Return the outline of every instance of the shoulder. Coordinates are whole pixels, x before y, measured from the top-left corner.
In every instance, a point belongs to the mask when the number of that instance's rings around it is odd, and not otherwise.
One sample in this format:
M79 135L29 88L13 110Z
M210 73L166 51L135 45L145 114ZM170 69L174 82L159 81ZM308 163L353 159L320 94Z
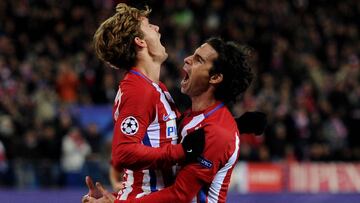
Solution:
M146 101L152 99L155 95L156 97L157 92L152 85L143 79L133 75L129 75L120 82L120 86L119 87L124 97L129 98L133 100Z
M135 75L128 74L120 83L118 92L116 97L115 104L119 110L119 114L125 114L129 113L139 115L149 113L154 113L158 99L157 92L150 83Z
M227 143L230 141L234 141L235 139L235 135L237 131L238 130L230 126L225 126L221 124L212 123L208 123L210 124L205 125L204 129L207 137L211 138L210 142L211 141L221 143Z
M221 135L222 138L226 139L228 134L232 134L238 131L237 124L234 118L230 112L226 107L219 109L219 111L215 112L213 116L211 116L205 120L205 123L207 123L207 127L210 129L208 133L216 135Z
M207 151L206 155L210 157L215 161L216 160L223 162L229 158L232 155L239 144L239 132L235 121L229 112L229 114L225 113L226 115L220 114L219 118L208 121L204 128L206 135L206 141Z

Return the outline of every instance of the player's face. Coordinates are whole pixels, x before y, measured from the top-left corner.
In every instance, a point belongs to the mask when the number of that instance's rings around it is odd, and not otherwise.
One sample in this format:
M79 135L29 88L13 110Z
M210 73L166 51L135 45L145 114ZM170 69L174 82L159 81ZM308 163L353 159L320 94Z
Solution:
M149 22L148 18L142 16L141 20L141 24L140 28L144 34L144 40L146 41L149 54L149 55L155 59L161 60L161 62L165 61L168 55L166 52L165 48L161 43L160 39L161 35L159 32L159 27L156 25L149 23Z
M209 72L213 66L213 62L218 56L217 52L212 48L209 44L205 43L197 49L194 54L184 59L185 64L183 68L184 72L185 72L185 76L181 82L181 92L191 97L195 97L200 95L208 90L210 86L210 77Z

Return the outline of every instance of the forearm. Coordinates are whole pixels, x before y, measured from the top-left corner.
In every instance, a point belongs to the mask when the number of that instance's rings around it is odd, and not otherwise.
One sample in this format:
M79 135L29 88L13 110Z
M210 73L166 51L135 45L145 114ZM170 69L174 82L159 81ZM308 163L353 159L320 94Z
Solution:
M185 203L190 202L192 198L184 199L183 197L183 200L180 194L176 194L176 190L172 187L170 187L165 189L164 189L139 198L128 200L115 200L115 203L155 203L153 202L160 203L170 203L168 202L175 203Z
M125 168L133 170L138 170L148 168L160 168L168 166L170 167L176 163L185 159L185 154L183 149L180 144L176 145L168 145L163 147L157 148L150 147L143 145L139 143L132 143L130 144L120 144L114 147L112 154L112 163L115 168Z
M116 200L115 203L155 203L153 202L160 203L187 203L191 201L196 195L200 190L204 183L205 182L201 181L197 173L196 174L197 169L191 166L181 170L176 179L175 183L171 186L164 189L139 198L128 200Z

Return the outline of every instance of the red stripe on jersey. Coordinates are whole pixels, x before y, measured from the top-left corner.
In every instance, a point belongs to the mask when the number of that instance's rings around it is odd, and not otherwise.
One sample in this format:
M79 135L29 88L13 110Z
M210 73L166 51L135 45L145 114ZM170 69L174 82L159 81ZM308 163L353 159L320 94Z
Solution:
M134 178L133 189L129 195L128 196L129 199L135 198L137 194L144 192L141 187L136 187L139 185L141 186L143 184L143 180L144 174L143 175L142 171L134 171L133 176Z

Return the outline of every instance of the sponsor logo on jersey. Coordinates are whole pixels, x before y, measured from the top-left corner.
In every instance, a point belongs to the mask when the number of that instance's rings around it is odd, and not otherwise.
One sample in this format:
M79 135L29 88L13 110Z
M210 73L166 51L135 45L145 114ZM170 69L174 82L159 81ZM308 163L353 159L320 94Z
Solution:
M203 166L205 168L211 168L213 164L211 161L206 159L202 157L198 157L197 159L201 166Z
M168 138L172 137L173 138L177 138L177 134L176 121L177 120L173 119L166 122L166 137Z
M171 114L165 115L164 113L163 117L163 121L167 121L169 119L170 115Z

